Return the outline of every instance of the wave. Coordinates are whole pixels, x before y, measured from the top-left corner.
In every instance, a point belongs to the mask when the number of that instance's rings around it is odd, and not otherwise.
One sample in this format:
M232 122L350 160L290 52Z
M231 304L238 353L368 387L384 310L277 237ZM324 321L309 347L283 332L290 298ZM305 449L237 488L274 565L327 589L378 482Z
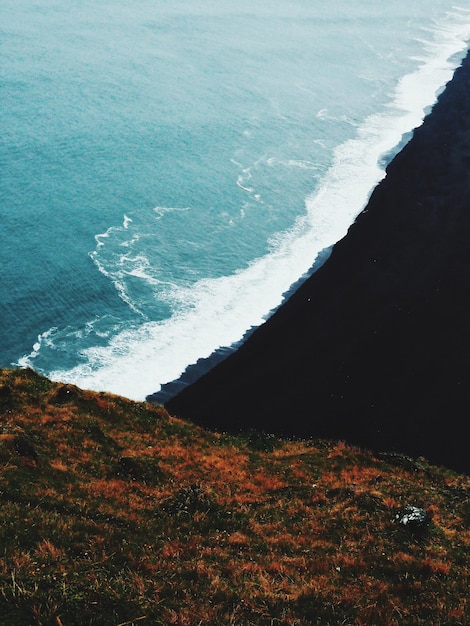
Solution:
M470 36L469 11L457 9L436 27L423 44L423 55L416 70L399 81L387 107L381 112L370 116L359 126L354 137L335 148L333 164L321 180L316 191L305 200L305 211L289 230L278 234L270 240L269 252L230 276L203 279L190 286L166 284L159 295L170 304L171 316L158 322L150 320L136 304L125 279L132 275L153 289L158 282L145 256L133 256L129 250L132 233L133 220L125 215L119 233L127 233L116 249L117 269L113 275L101 264L99 252L117 230L113 228L96 237L97 247L92 256L100 271L112 280L121 297L141 319L108 339L106 345L87 347L81 353L82 363L69 369L54 370L47 374L54 380L72 382L84 388L117 393L139 401L159 390L162 385L178 378L190 364L207 357L222 346L229 346L239 341L249 329L259 326L282 302L290 287L301 277L309 273L316 258L346 234L348 228L366 204L373 189L385 175L385 166L401 147L412 130L418 126L465 54ZM48 330L34 348L33 353L19 362L23 365L29 365L40 350L42 341L51 341L54 332ZM249 169L237 184L249 190ZM310 167L309 162L298 160L290 165L305 168ZM187 209L160 209L159 217L167 211ZM318 118L327 117L327 111L319 111Z

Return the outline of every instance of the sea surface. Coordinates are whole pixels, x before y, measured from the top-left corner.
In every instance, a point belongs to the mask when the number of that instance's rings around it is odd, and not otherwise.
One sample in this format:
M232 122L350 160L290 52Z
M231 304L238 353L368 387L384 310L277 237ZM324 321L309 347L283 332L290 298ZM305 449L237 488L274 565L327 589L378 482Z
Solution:
M420 123L466 53L470 37L470 9L462 0L331 1L125 0L0 0L0 366L30 367L55 379L140 400L179 376L188 365L240 340L246 331L261 324L294 284L325 259L329 248L343 236L384 174L385 166Z

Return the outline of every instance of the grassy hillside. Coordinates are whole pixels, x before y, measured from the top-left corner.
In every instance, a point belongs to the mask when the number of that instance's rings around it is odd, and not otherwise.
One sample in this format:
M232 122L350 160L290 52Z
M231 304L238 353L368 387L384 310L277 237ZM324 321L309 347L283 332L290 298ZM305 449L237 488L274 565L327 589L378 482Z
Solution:
M470 478L397 454L375 456L346 444L321 441L283 441L255 432L239 437L214 434L169 416L162 408L50 382L30 371L0 370L0 625L122 625L126 624L239 625L469 625L470 611L467 602L470 567ZM421 525L399 523L401 513L408 504L424 509L428 516Z

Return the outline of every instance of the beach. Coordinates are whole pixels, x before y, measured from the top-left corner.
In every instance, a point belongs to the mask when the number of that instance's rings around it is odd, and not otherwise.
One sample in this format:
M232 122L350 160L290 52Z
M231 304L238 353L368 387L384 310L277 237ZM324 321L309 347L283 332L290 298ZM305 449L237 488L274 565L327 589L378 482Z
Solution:
M166 403L169 412L222 431L255 428L288 436L336 438L377 450L392 450L426 458L468 472L470 468L464 434L470 387L470 256L468 244L470 237L470 60L468 55L413 138L391 162L384 180L376 187L368 204L343 239L334 246L331 256L235 353Z
M2 7L2 134L0 187L3 241L0 251L0 366L30 368L53 380L140 400L161 389L172 396L184 373L205 372L214 352L223 357L246 340L322 262L361 212L392 159L424 117L466 53L470 36L469 9L449 0L401 0L379 7L368 0L329 6L319 0L255 6L247 0L238 3L144 0L131 8L112 1L74 5L58 0L43 6L32 0L4 0Z

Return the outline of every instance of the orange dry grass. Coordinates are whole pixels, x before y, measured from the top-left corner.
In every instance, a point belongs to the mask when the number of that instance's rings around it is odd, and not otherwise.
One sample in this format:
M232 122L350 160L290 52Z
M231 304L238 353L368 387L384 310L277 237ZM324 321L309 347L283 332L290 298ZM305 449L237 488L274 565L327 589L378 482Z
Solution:
M105 394L97 394L53 383L30 372L0 371L0 539L4 548L0 560L0 614L7 624L197 624L279 624L300 626L314 623L364 625L463 625L470 622L467 601L470 566L469 506L470 480L466 477L409 458L404 465L387 463L342 442L265 440L236 437L213 434L168 416L163 409ZM398 526L394 519L398 508L408 503L425 508L433 519L422 535ZM20 434L34 448L34 456L19 456L14 443Z

